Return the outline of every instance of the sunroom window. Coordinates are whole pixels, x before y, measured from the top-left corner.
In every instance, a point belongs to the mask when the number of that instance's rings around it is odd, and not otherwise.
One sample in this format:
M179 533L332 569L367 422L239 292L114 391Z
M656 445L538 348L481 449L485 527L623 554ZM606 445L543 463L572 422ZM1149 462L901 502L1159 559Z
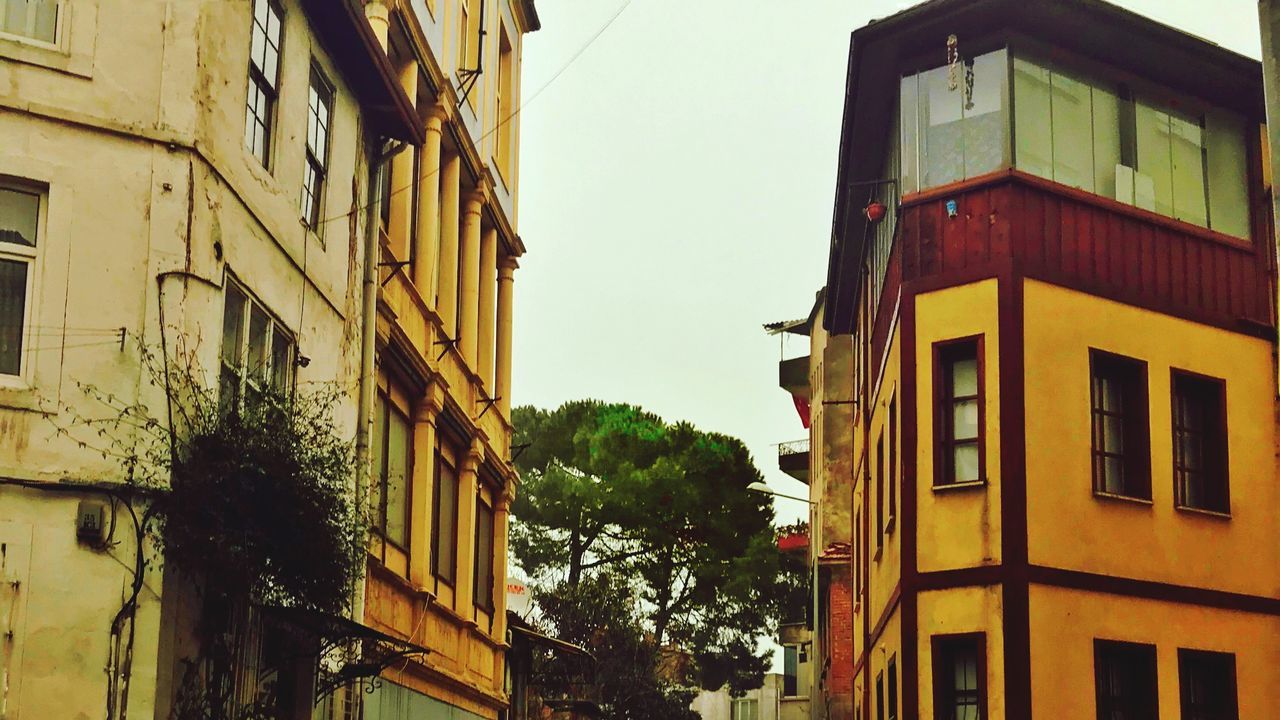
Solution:
M1216 109L1205 112L1191 109L1194 104L1180 100L1163 100L1107 82L1078 75L1016 56L1013 65L1014 145L1015 165L1019 170L1196 225L1243 238L1249 237L1244 118Z
M1006 90L1007 66L1006 51L1002 49L903 78L901 86L902 183L905 193L976 177L1007 166L1007 133Z
M1011 64L1004 49L902 77L900 91L901 190L905 193L939 187L1010 167L1097 195L1240 238L1250 237L1246 153L1247 120L1239 115L1160 92L1135 91L1123 85L1015 55Z

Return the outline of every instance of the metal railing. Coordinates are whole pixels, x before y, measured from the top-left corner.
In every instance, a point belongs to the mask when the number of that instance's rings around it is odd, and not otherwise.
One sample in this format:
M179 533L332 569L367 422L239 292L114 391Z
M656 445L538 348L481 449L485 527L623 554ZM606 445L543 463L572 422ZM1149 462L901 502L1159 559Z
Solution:
M809 453L810 449L810 441L808 438L777 444L778 452L779 457Z

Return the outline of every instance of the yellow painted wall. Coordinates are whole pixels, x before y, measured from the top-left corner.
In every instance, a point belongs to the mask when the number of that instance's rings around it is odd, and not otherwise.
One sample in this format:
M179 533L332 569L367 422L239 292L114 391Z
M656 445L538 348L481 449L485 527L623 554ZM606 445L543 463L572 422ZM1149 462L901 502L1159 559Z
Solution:
M997 586L985 587L971 587L921 593L918 599L918 647L920 716L921 720L933 720L932 636L980 632L985 633L987 674L988 720L1003 720L1005 716L1003 693L1004 646L1001 615L1002 611L1001 588ZM1093 715L1078 715L1063 713L1046 713L1044 718L1091 718Z
M1000 397L998 358L1000 342L998 334L997 281L993 279L917 295L916 300L916 361L917 463L916 496L920 521L918 531L918 568L922 572L999 563L1001 542L999 401ZM977 334L983 335L984 345L986 487L934 490L933 375L933 343Z
M1177 649L1183 648L1235 653L1239 715L1242 720L1267 720L1274 717L1280 702L1280 645L1273 640L1280 635L1280 618L1032 585L1030 595L1032 700L1035 717L1058 718L1095 718L1094 667L1094 638L1156 644L1160 718L1179 718Z
M898 678L897 686L899 717L907 716L901 703L901 696L904 672L904 667L901 652L901 613L896 609L885 625L884 632L872 648L869 658L869 672L866 681L870 691L870 707L871 717L877 717L876 710L880 699L877 692L877 677L882 674L884 679L885 712L887 717L889 692L887 667L890 657L895 658Z
M1280 543L1280 492L1275 483L1275 383L1269 342L1029 280L1025 287L1026 407L1029 549L1031 563L1245 593L1273 596L1280 594ZM1152 503L1096 498L1091 491L1089 347L1140 359L1147 363L1150 425ZM1170 367L1225 379L1227 392L1231 513L1230 520L1175 509L1173 496Z
M881 617L901 576L902 503L901 498L901 452L898 457L896 474L890 478L889 458L892 441L889 432L889 407L891 398L897 397L898 412L901 417L899 333L895 327L887 345L886 361L878 383L869 402L871 411L866 458L869 466L869 473L864 474L867 484L864 515L868 517L868 548L871 559L869 574L869 618L873 626ZM887 494L892 487L897 494L895 518L889 522L887 497L877 500L878 488ZM884 437L884 472L886 476L881 482L876 479L880 468L877 458L878 439ZM882 547L877 552L877 535L881 536ZM879 358L872 358L872 364L881 362ZM901 433L901 418L897 429ZM879 508L885 509L883 518Z

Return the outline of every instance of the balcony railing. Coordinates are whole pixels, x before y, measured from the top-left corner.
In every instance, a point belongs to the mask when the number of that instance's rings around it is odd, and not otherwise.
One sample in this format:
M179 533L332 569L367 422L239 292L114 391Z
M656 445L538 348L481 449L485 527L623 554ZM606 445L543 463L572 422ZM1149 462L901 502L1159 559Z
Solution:
M790 476L807 484L809 480L809 461L810 443L809 438L782 443L778 445L778 456L779 468Z

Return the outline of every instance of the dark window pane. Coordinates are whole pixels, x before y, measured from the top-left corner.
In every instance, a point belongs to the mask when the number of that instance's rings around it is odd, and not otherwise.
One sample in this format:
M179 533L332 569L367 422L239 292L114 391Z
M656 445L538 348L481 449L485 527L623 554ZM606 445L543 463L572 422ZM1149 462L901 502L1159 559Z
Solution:
M0 242L19 244L31 247L36 247L39 203L39 195L4 188L0 188Z
M456 559L457 484L458 482L456 469L437 454L437 469L434 489L433 514L432 566L434 575L451 584L455 579Z
M410 467L412 447L412 431L408 418L392 407L388 412L385 484L386 502L386 534L388 539L404 548L408 542L408 527Z
M1149 447L1145 366L1141 361L1092 350L1090 358L1091 374L1090 382L1092 411L1092 441L1094 491L1150 500Z
M278 326L273 327L271 372L273 388L280 393L287 393L292 383L294 364L293 354L294 356L293 340Z
M1238 720L1237 695L1235 673L1235 659L1233 654L1179 649L1179 677L1182 720Z
M386 515L387 453L387 398L379 394L375 411L371 452L372 466L375 477L370 498L370 510L373 526L377 529L385 533L387 525Z
M475 605L487 610L493 610L493 590L494 516L492 508L481 500L477 498L476 507L476 527L473 592Z
M14 260L0 260L0 330L0 373L12 375L20 375L21 369L27 286L28 263Z
M1157 720L1158 708L1155 647L1151 645L1096 640L1095 645L1095 672L1097 716L1100 720Z

